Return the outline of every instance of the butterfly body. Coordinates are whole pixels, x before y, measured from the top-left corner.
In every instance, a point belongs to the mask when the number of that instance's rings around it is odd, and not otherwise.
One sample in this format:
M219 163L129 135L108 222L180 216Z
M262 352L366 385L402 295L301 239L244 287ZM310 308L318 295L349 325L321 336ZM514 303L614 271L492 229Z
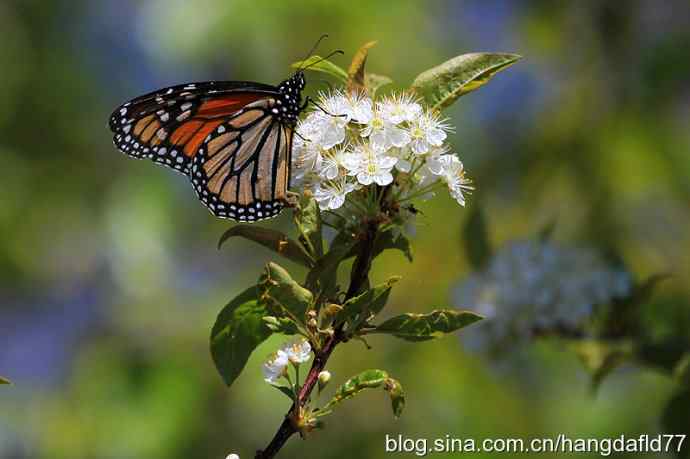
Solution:
M306 105L302 103L301 92L305 86L304 74L300 71L276 86L250 82L216 81L185 84L166 88L143 95L120 106L111 115L109 125L114 134L113 140L116 147L129 156L139 159L148 159L171 168L188 176L200 200L215 216L243 221L256 221L277 215L287 204L293 131L299 115Z

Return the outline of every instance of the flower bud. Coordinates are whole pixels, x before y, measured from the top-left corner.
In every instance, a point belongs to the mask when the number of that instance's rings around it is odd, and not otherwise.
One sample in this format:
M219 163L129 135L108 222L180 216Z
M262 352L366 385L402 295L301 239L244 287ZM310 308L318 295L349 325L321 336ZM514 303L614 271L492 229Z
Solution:
M312 318L307 322L307 326L310 328L315 329L318 327L318 322L315 320L317 319Z
M325 306L324 312L327 316L331 316L335 315L343 309L344 308L340 305L333 303L331 303Z
M328 371L324 370L319 373L318 378L318 386L319 392L324 389L327 385L331 378L331 373Z

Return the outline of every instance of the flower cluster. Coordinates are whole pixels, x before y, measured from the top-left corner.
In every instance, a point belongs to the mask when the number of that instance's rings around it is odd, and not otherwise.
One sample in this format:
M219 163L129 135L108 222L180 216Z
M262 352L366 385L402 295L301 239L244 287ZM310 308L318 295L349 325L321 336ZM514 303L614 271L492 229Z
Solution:
M494 256L485 270L471 275L456 290L454 297L456 304L471 308L486 316L485 320L465 334L466 343L473 347L500 349L529 340L536 333L558 331L579 331L592 315L595 307L608 304L612 299L627 296L633 287L628 272L611 268L592 250L562 247L549 242L525 241L512 243L503 248Z
M344 205L349 194L373 184L384 186L394 183L396 198L405 199L427 195L439 185L445 184L456 201L464 206L466 193L472 188L459 158L451 152L445 143L450 126L434 112L426 109L410 95L403 93L374 100L360 93L346 93L335 91L328 94L322 94L314 109L297 125L293 155L293 185L312 191L322 210L336 210Z
M309 360L311 355L311 345L307 340L302 338L285 343L263 364L262 368L265 381L271 384L276 384L278 380L287 375L287 368L290 363L296 366Z

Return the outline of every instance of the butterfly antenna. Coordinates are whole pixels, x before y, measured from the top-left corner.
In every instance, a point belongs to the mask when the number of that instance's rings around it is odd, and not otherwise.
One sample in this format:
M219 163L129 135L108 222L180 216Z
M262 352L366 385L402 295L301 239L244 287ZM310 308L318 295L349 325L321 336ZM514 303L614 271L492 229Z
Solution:
M319 37L319 38L309 51L306 56L302 61L302 64L306 63L307 61L312 55L318 47L319 45L324 39L328 38L328 34L324 34ZM299 70L304 70L304 68L300 66Z
M326 60L335 55L339 54L341 55L345 53L341 50L335 50L326 56L319 59L300 69L301 70L305 70L321 62Z
M310 142L310 140L305 138L303 135L301 135L296 129L292 131L294 132L293 133L302 139L302 140L306 142Z

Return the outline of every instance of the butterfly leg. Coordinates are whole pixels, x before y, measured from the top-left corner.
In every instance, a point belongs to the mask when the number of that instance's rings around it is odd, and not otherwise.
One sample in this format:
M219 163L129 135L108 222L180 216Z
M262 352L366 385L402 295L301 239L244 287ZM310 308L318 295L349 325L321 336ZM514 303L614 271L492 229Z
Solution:
M319 109L326 114L333 117L345 117L348 115L344 114L337 114L337 115L330 112L325 109L313 99L309 97L307 97L303 106L306 107L308 103L310 103L317 107Z

